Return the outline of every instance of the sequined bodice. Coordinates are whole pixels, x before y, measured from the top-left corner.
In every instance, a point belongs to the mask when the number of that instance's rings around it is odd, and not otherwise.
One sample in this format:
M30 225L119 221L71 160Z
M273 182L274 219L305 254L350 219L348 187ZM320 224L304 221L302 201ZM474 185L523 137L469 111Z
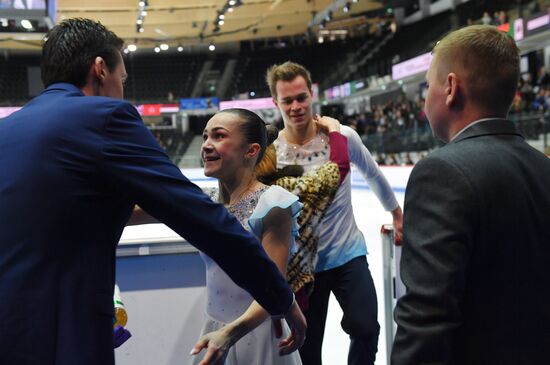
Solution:
M216 320L225 323L229 323L243 314L253 301L249 293L235 284L231 278L208 256L201 252L201 256L206 264L207 300L207 314ZM245 196L235 204L226 206L227 210L239 220L241 225L260 239L263 231L261 220L269 213L270 209L293 199L289 195L296 199L293 204L299 204L296 197L277 186L262 186L261 188ZM294 212L293 219L293 229L298 230L296 222L298 211ZM229 243L223 241L217 243L221 246ZM291 247L295 244L292 238ZM248 221L252 215L252 221Z
M248 224L248 220L252 214L258 202L260 197L270 186L264 186L259 189L249 194L235 204L226 206L227 210L236 217L244 228L250 231L250 228Z

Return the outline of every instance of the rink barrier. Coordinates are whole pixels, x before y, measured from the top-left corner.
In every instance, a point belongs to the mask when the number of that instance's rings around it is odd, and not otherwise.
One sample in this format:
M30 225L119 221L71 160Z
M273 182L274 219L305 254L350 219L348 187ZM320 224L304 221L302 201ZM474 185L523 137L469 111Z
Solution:
M175 240L173 239L159 240L154 242L142 243L136 243L134 244L126 242L121 242L116 249L116 256L119 257L144 256L155 255L163 255L184 254L195 253L199 251L186 241L180 238Z
M385 314L386 344L387 359L389 361L391 354L391 350L397 327L393 317L393 313L397 299L401 297L405 292L405 287L401 279L399 270L401 255L401 242L396 242L395 239L393 226L390 224L384 224L381 228L382 254L383 258L383 284L384 292Z

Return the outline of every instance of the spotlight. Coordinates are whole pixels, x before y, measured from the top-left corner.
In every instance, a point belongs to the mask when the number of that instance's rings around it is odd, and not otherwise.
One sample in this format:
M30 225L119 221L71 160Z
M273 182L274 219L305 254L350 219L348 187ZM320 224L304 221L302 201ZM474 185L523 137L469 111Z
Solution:
M227 10L227 12L231 13L232 11L233 13L234 9L233 7L229 7Z
M131 52L135 52L137 50L137 46L134 44L129 44L127 47L128 51Z
M231 7L232 6L236 5L236 0L229 0L228 3Z
M219 26L225 25L223 24L225 23L224 20L219 20L218 23Z
M163 51L165 51L169 49L169 45L168 44L164 44L164 43L160 45L160 49Z
M182 52L184 50L183 46L179 45L177 48L178 53L179 52Z
M159 53L161 50L158 46L154 48L154 52L156 53Z
M219 14L218 18L221 20L224 20L225 19L225 15L223 14Z
M211 52L215 51L216 48L214 44L212 42L208 47L209 51L211 51Z

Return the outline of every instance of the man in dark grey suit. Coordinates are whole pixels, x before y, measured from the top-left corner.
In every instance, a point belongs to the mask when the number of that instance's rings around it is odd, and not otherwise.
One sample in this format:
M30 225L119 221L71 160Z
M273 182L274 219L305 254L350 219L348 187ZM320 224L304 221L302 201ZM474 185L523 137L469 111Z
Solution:
M427 75L429 87L425 105L425 111L435 135L449 143L417 164L410 177L405 198L401 274L408 291L397 303L395 314L398 327L391 358L393 364L546 364L550 361L550 181L550 159L527 144L511 122L505 119L516 89L519 72L519 54L513 39L491 26L470 26L451 33L435 46L433 60Z

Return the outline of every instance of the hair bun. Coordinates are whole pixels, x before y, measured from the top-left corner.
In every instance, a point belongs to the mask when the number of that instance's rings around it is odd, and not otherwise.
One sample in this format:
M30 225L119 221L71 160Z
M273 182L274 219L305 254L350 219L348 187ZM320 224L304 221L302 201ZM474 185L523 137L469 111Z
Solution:
M271 124L267 124L266 127L266 146L268 146L272 144L278 137L279 131L275 126Z

